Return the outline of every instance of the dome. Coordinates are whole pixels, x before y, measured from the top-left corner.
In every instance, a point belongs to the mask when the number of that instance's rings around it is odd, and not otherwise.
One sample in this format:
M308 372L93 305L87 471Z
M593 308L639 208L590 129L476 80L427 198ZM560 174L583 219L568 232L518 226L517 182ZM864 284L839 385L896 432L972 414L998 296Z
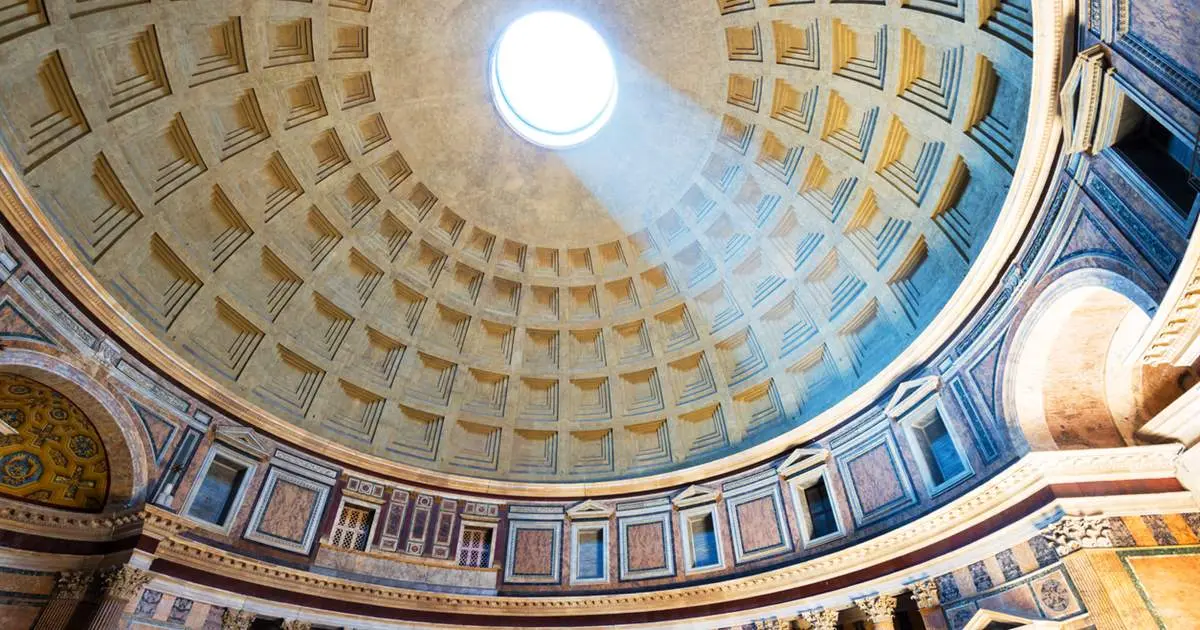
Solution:
M612 58L567 77L601 76L592 107L563 130L603 119L584 143L554 148L512 126L499 102L539 112L538 89L495 82L509 58L571 60L570 56L519 31L545 2L402 3L336 0L329 3L210 3L186 9L96 11L75 22L89 36L63 42L40 36L6 52L5 135L54 237L104 305L185 382L230 403L233 412L291 440L400 470L521 482L585 483L736 466L841 421L883 369L895 374L920 353L911 347L938 318L953 322L968 302L955 292L987 245L1007 201L1027 192L1014 178L1024 143L1032 86L1027 52L953 15L931 20L925 11L782 3L763 15L750 3L703 0L564 2L553 7ZM582 79L566 91L578 96L589 89ZM525 43L506 50L506 32Z

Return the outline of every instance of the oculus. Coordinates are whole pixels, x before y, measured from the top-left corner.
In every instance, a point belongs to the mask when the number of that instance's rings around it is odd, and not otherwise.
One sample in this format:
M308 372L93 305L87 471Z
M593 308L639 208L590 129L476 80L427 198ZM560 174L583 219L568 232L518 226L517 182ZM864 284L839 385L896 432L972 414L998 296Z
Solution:
M490 63L490 80L494 102L502 119L524 139L543 147L559 149L575 146L594 136L610 119L617 101L618 86L613 58L605 41L587 22L568 14L554 11L539 11L518 18L505 29L496 44Z

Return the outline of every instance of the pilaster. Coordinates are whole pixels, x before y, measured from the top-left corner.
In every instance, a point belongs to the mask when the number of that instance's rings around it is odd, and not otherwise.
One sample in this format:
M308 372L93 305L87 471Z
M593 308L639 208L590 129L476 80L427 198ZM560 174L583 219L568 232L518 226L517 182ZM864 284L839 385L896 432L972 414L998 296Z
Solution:
M137 597L143 588L152 578L150 573L142 569L127 564L105 570L101 575L103 591L95 612L87 626L88 630L110 630L121 627L121 617L129 602Z
M57 577L54 591L34 626L33 630L64 630L87 591L93 577L90 572L82 571L67 571L59 573Z

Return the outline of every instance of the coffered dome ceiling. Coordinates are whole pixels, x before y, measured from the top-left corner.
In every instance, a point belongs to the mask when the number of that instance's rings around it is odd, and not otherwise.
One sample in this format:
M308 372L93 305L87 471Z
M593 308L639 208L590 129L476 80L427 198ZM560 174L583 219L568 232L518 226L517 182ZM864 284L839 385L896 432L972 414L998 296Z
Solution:
M436 471L510 480L575 481L631 477L709 462L793 430L868 382L936 318L984 245L1018 168L1030 94L1031 19L1018 3L998 2L988 18L964 0L909 0L901 6L772 0L374 2L370 0L151 2L75 0L44 14L19 2L0 21L2 139L39 203L86 270L149 335L220 386L285 422L361 452ZM543 8L560 8L588 19L615 52L621 97L611 122L589 143L559 153L538 148L513 134L494 111L486 77L490 50L503 27L522 14Z

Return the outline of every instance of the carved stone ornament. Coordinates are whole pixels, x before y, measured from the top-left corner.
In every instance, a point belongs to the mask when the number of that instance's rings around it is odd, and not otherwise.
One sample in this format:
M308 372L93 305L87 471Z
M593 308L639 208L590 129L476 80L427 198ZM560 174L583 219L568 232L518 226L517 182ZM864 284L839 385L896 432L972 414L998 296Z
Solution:
M784 630L785 626L782 620L775 618L768 618L764 619L757 619L748 624L752 630Z
M806 611L801 613L801 619L808 623L812 630L836 630L838 621L838 611L833 609L823 609Z
M1085 516L1075 517L1068 516L1063 518L1054 524L1043 536L1053 544L1059 556L1063 557L1079 549L1102 548L1112 547L1111 536L1111 531L1106 518Z
M128 565L122 565L106 570L102 575L105 597L124 601L133 599L138 593L152 578L150 572Z
M97 353L100 361L109 366L115 367L119 362L121 357L121 347L115 342L106 338L101 340Z
M57 579L53 597L56 599L69 600L78 600L82 598L92 580L92 573L84 571L66 571L59 573Z
M309 622L293 619L284 621L282 625L282 630L311 630L313 625Z
M894 612L897 602L896 597L889 595L878 595L878 596L856 600L855 603L868 617L872 622L877 624L892 621Z
M226 608L222 614L222 630L247 630L255 618L254 614L244 610L235 610Z
M909 587L913 597L920 609L928 609L940 606L940 598L937 584L932 578L913 583Z

